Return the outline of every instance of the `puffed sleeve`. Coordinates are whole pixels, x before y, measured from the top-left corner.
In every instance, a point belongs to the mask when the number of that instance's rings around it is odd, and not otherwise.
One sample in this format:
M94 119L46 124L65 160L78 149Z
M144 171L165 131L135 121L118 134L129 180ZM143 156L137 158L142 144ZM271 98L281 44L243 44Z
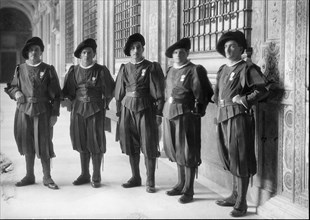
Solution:
M192 85L192 90L196 100L195 107L194 111L199 114L203 116L205 114L206 108L209 102L212 102L211 97L212 97L214 93L212 87L212 86L208 78L206 69L202 66L201 65L197 65L193 72L192 82L191 87Z
M63 97L72 100L75 98L76 94L76 89L77 87L76 82L74 76L74 66L72 65L69 69L66 75L65 74L64 86L62 90Z
M20 86L19 69L19 65L17 65L15 69L15 71L13 79L10 83L7 83L7 87L3 89L5 90L4 91L8 94L11 99L16 100L15 97L15 93L18 91L20 91Z
M58 76L54 67L54 66L51 65L50 68L50 81L48 87L49 98L51 99L52 109L52 115L56 115L59 116L60 102L61 94L61 90Z
M261 99L266 97L268 94L267 84L267 80L260 70L260 68L254 64L250 64L252 65L247 66L245 70L245 74L243 76L241 80L242 85L245 89L247 91L245 95L241 97L241 100L244 105L248 108L249 108L254 104Z
M124 79L124 73L125 69L124 64L122 64L119 71L116 79L115 90L116 109L117 112L116 113L118 116L121 111L121 102L124 97L126 93L126 89Z
M219 88L219 81L221 74L222 70L225 65L222 65L219 69L216 76L216 82L214 90L214 94L212 98L212 100L216 105L218 104Z
M115 83L114 80L111 75L109 69L105 66L103 66L103 81L102 79L103 87L103 94L105 98L105 102L106 104L105 108L108 109L109 104L114 96Z
M160 116L162 116L162 112L164 104L164 96L165 92L164 90L165 84L165 80L163 72L161 67L159 63L155 62L153 64L153 68L150 75L150 93L153 98L154 98L156 105L156 114Z

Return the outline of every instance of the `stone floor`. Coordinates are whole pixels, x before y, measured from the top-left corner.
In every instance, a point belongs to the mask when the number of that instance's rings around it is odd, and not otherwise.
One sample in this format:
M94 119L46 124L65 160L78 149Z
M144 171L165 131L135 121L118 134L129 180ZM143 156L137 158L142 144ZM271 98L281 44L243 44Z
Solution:
M220 207L215 204L215 200L228 195L229 192L211 181L200 176L195 181L195 189L194 202L187 204L180 204L177 197L169 197L164 193L176 183L177 176L175 164L170 162L165 158L159 158L156 171L156 186L158 191L153 194L145 192L145 170L144 161L141 156L140 167L143 183L141 187L125 189L120 185L129 178L131 173L128 158L121 153L118 143L114 141L114 135L107 132L107 152L104 158L104 164L102 172L102 187L95 189L89 185L75 186L71 183L79 175L80 169L79 157L78 153L72 150L69 134L69 113L63 108L54 129L54 145L56 156L52 161L52 176L55 182L59 185L60 189L55 191L49 189L42 184L42 169L39 159L35 161L36 184L24 187L15 187L15 182L19 180L25 175L24 158L18 153L13 134L13 124L15 104L3 91L3 85L1 85L1 105L0 150L13 164L13 170L0 176L1 188L0 219L41 218L55 219L72 218L77 219L100 218L145 219L231 219L229 212L233 209L229 207ZM248 214L243 219L261 219L256 213L256 207L249 204Z

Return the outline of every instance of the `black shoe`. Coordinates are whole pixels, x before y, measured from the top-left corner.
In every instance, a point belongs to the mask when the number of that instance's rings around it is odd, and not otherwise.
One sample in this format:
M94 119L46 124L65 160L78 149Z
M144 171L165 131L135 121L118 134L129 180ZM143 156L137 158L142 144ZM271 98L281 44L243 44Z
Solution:
M216 200L216 202L215 203L220 206L232 206L232 208L235 204L235 202L228 201L228 200L223 199L221 200Z
M172 190L166 191L166 194L170 196L183 195L183 193L182 192L178 190L173 188Z
M230 215L233 217L241 217L245 215L246 215L247 211L247 206L246 208L242 210L243 209L238 209L234 208L233 211L231 211Z
M28 176L25 177L20 181L15 184L15 186L20 187L30 185L35 184L35 178L33 177L26 177Z
M141 177L140 179L132 178L134 177L130 178L127 182L122 184L123 187L125 188L129 188L134 187L141 186Z
M91 184L92 187L95 188L99 188L101 185L101 183L96 181L92 181Z
M189 202L193 201L193 196L190 196L185 194L181 196L178 201L183 204L189 203Z
M51 189L55 190L59 189L58 185L57 185L54 183L44 183L44 186L46 186Z
M147 192L150 193L155 193L156 191L155 187L149 186L147 186L146 189Z
M90 183L90 176L84 176L80 175L73 183L73 185L80 185Z

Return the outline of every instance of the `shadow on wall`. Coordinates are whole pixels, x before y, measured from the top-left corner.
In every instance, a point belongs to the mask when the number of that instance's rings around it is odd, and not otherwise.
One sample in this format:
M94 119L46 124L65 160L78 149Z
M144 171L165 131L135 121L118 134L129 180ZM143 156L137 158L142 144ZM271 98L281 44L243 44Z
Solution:
M279 48L275 43L270 43L264 52L263 64L259 66L269 82L269 95L265 99L260 101L255 110L256 132L256 141L257 173L252 180L254 180L253 184L257 187L255 192L251 192L251 196L254 196L253 201L256 201L257 205L261 205L277 193L278 185L278 179L280 167L278 167L282 159L278 156L282 149L279 149L279 135L282 131L280 126L279 120L282 116L282 101L285 95L283 84L280 80L278 67L280 55L279 54Z

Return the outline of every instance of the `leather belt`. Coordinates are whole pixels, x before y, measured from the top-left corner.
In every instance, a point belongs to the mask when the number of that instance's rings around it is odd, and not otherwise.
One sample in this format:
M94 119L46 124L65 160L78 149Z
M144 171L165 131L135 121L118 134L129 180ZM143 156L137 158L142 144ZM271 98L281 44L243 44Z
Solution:
M173 98L171 95L168 99L168 101L170 104L174 103L187 104L191 104L192 102L192 105L195 101L194 100L190 98L185 98L181 99Z
M46 102L50 101L47 99L49 98L43 97L27 97L26 100L26 102L31 103Z
M99 102L104 100L101 98L95 97L83 96L81 97L77 97L77 101L78 100L82 102Z
M235 105L238 103L233 103L232 100L219 100L218 102L218 106L221 107L229 106L231 105Z
M126 96L131 97L148 97L149 95L149 93L148 92L142 93L144 92L133 91L131 92L126 92Z

